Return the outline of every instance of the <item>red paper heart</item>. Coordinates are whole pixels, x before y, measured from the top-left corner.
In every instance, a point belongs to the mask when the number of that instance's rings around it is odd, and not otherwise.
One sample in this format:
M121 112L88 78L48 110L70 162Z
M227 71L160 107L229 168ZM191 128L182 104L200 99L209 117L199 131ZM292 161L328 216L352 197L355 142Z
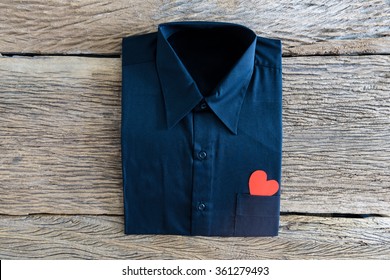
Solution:
M261 170L255 170L251 175L249 179L249 190L251 195L266 196L271 196L278 192L279 187L279 183L275 180L267 180L267 175L265 171Z

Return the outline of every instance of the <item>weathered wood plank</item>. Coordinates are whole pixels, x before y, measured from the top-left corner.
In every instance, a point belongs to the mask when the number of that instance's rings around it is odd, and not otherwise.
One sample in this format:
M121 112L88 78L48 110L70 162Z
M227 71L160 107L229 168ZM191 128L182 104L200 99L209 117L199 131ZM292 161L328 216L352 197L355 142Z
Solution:
M390 259L390 218L379 218L353 219L294 216L283 216L281 222L280 237L270 238L245 238L199 237L148 235L136 235L124 236L123 231L123 216L45 216L35 215L33 216L0 216L0 259L27 258L49 259L240 259Z
M122 214L121 164L120 153L120 59L102 58L58 57L19 58L0 58L0 213L7 214L50 213L63 214ZM282 198L282 211L321 213L367 213L390 214L390 106L389 73L390 56L328 57L293 57L284 59L284 140Z
M351 0L346 1L326 0L305 1L291 0L276 1L272 2L263 0L253 1L236 0L182 1L135 0L101 1L94 0L72 1L61 1L28 0L24 1L5 0L0 2L0 52L49 53L85 53L116 54L120 53L121 37L154 31L159 23L171 21L193 20L226 21L247 25L262 36L282 39L284 44L284 53L290 55L364 53L390 54L390 6L388 1L376 0L367 1Z
M19 213L122 213L120 205L122 201L120 143L120 59L89 59L74 57L55 58L0 58L0 148L1 152L0 165L0 213Z
M345 213L373 213L390 214L390 69L390 56L378 56L376 57L310 57L295 59L286 57L284 71L284 102L283 106L284 122L283 172L285 188L283 206L286 211L325 212L331 211Z

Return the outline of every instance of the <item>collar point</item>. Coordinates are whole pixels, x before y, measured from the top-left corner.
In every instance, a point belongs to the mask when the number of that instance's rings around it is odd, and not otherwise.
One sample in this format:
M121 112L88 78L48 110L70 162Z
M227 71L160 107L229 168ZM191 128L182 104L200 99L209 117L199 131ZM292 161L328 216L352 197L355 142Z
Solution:
M232 130L232 129L229 130L233 133L231 134L237 135L238 133L237 129Z
M237 125L230 125L230 126L225 124L225 125L228 129L233 135L237 135L238 133L238 129Z

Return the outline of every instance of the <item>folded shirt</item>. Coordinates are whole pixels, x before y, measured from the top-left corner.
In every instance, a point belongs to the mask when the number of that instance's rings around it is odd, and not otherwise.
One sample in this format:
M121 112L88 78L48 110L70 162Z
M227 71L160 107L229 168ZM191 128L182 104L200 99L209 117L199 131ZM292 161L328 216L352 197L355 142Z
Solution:
M211 22L174 22L158 25L158 32L124 38L122 48L122 156L125 226L125 234L167 234L221 236L274 236L278 234L279 221L282 133L282 98L281 41L259 37L251 30L238 24Z

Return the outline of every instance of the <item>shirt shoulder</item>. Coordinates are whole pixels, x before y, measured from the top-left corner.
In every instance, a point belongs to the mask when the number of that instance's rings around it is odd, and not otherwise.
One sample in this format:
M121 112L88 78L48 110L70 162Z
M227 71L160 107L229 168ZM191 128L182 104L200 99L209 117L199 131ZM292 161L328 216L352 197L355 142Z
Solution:
M157 32L151 33L126 37L122 39L122 64L123 66L127 65L143 63L155 60L155 54L157 38Z
M280 40L261 37L257 35L256 48L256 63L261 66L273 68L281 69L282 65L282 45Z

